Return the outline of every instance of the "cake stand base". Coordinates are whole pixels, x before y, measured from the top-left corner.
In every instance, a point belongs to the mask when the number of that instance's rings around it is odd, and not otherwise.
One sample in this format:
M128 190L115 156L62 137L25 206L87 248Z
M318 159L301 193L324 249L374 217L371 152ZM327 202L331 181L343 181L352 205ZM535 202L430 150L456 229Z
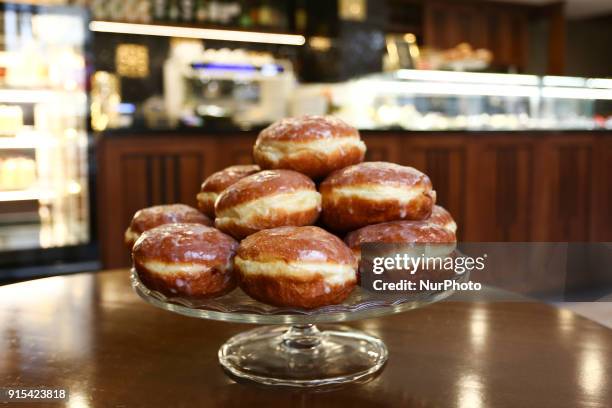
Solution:
M313 387L352 382L371 376L383 367L388 357L387 348L381 340L358 331L341 329L320 331L313 325L296 325L292 326L268 326L241 333L229 339L220 349L218 354L221 365L231 374L240 378L268 385L304 387Z

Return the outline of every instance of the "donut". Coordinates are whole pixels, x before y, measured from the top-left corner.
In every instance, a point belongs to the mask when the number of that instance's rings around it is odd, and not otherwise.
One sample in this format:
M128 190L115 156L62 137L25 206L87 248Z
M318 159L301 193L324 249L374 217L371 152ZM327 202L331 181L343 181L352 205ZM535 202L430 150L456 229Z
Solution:
M423 220L430 216L436 196L429 178L421 172L413 168L385 162L367 162L343 168L333 173L321 183L320 190L322 197L322 221L331 229L335 231L350 231L371 224L397 220Z
M255 162L263 169L289 169L297 171L316 179L325 177L333 171L354 164L362 162L364 158L366 147L359 134L358 130L339 119L329 116L302 116L304 117L282 119L272 124L260 132L254 146L253 154Z
M205 298L219 296L232 290L237 285L233 270L233 259L239 244L231 237L214 228L194 223L176 223L161 225L146 231L138 238L132 250L134 268L143 284L150 289L158 291L168 296L177 296L191 298Z
M356 284L356 271L357 263L350 249L337 237L318 227L311 226L283 227L261 231L251 235L241 242L235 260L236 273L239 285L243 291L255 299L268 304L281 307L295 307L308 309L340 303L346 299Z
M168 205L159 205L146 208L140 210L135 213L124 235L124 240L126 245L131 248L140 235L145 231L163 224L174 223L196 223L209 226L212 226L212 221L205 215L196 209L192 207L182 204L170 204Z
M260 171L259 165L235 165L214 173L210 176L202 183L200 192L197 196L198 206L203 213L212 218L215 218L214 208L215 200L222 191L242 178Z
M457 225L454 220L450 212L443 207L438 205L434 205L431 216L426 220L429 222L443 227L451 231L456 234L457 229Z
M395 221L370 225L359 229L348 234L345 238L345 242L359 260L361 253L361 245L367 243L421 244L441 244L440 248L446 255L454 250L456 242L456 238L455 233L451 230L442 226L432 223L428 221Z
M318 217L321 207L321 196L316 190L314 182L303 174L289 170L267 170L243 178L223 191L217 199L215 206L216 217L215 222L216 227L238 239L245 237L260 230L284 226L302 226L314 223Z
M372 279L372 262L375 257L393 258L397 255L402 255L406 254L412 257L419 257L424 255L430 258L443 258L453 256L456 248L456 236L451 230L427 221L394 221L385 223L370 225L349 233L345 238L346 244L353 252L359 263L359 280L363 286L365 273ZM403 279L411 281L418 281L424 279L439 281L453 277L454 271L437 268L428 269L422 267L413 273L406 271L387 270L385 278L390 281L399 281ZM371 243L399 244L395 245L370 247L368 252L362 256L362 244Z

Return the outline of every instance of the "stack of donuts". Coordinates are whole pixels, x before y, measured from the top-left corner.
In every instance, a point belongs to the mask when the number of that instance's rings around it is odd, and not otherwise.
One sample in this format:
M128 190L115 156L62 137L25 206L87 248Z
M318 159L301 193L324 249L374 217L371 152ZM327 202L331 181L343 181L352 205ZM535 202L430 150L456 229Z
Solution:
M326 116L306 116L280 120L260 132L253 150L254 165L232 166L213 174L204 181L197 199L199 209L180 204L164 205L142 209L136 213L125 235L126 244L131 248L134 268L145 286L173 297L204 298L224 295L238 286L247 294L258 301L281 307L313 308L344 302L356 285L361 244L374 242L397 243L455 243L456 223L444 208L435 205L436 194L427 175L413 168L386 162L363 162L366 148L357 130L337 118Z

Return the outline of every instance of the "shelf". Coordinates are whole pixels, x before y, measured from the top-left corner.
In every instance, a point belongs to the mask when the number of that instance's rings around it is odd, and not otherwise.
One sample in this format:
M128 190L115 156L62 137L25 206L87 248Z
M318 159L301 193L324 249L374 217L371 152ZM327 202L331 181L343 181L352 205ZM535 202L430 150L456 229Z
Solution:
M51 101L59 96L71 95L74 96L85 96L84 91L55 90L51 89L30 89L22 88L24 89L12 88L0 89L0 103L41 103Z
M30 140L22 140L9 137L0 137L0 150L18 150L35 149L40 146L40 143L36 143Z
M29 201L38 200L41 196L40 190L34 189L28 189L24 190L0 191L0 202L23 201Z
M91 21L89 27L91 31L98 32L139 35L203 39L212 40L244 42L262 43L300 46L305 44L305 37L301 35L275 32L255 31L251 31L232 29L208 28L184 25L153 24L133 23L102 21Z

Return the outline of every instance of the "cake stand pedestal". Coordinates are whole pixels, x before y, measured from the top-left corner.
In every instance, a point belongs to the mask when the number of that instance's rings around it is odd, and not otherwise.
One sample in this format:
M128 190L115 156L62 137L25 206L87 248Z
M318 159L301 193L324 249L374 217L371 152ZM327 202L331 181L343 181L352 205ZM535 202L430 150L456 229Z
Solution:
M142 299L153 305L172 312L198 318L245 323L268 324L272 325L243 332L234 336L221 346L218 353L219 362L228 373L239 378L268 385L303 387L313 387L354 382L371 376L383 367L388 357L387 347L380 339L350 328L339 328L331 330L318 330L317 323L338 323L388 315L415 309L451 296L452 291L426 292L411 294L376 294L358 287L344 303L311 310L272 307L253 300L239 289L217 299L196 300L177 297L171 298L145 287L139 279L136 272L132 270L131 279L133 288ZM466 282L469 278L468 273L455 277L458 282Z

